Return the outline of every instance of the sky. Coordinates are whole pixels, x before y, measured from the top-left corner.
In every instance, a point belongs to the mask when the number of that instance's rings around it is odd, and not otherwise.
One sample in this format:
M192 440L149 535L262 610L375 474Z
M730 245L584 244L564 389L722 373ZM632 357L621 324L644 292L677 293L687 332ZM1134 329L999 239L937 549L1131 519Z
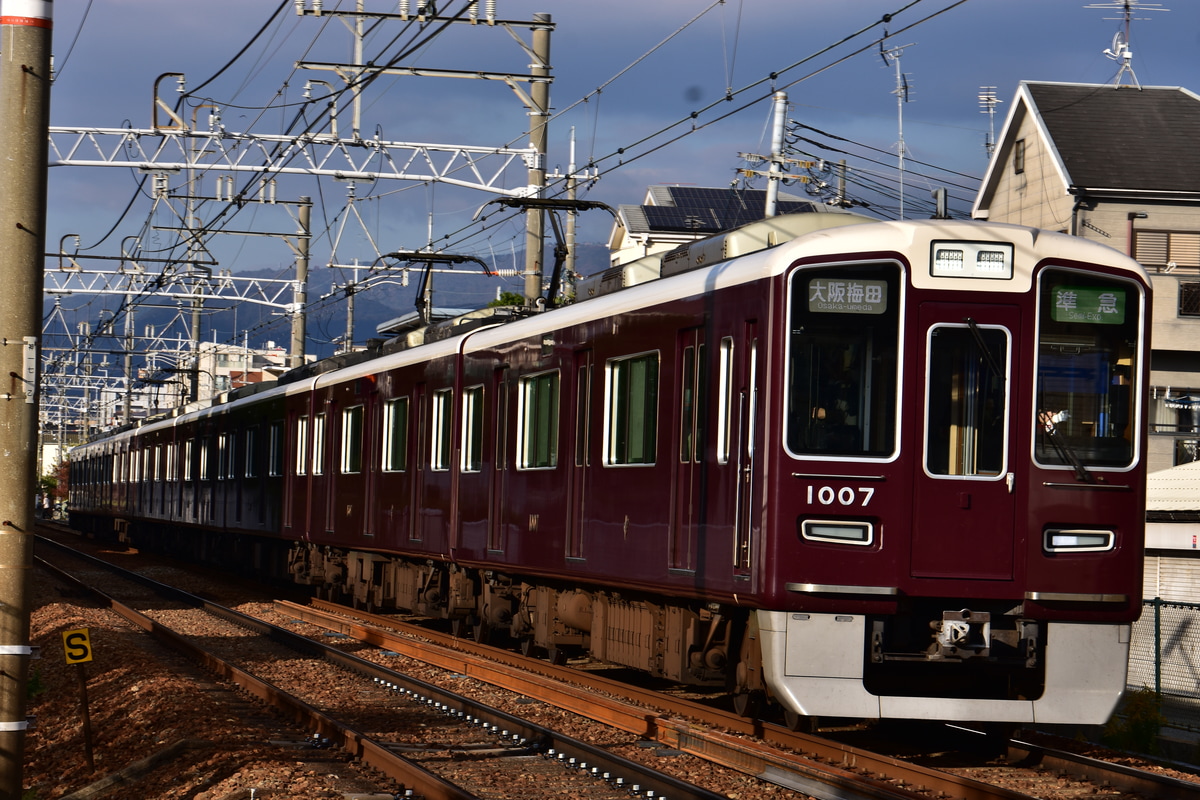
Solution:
M566 172L573 134L576 166L592 175L579 196L612 205L641 203L647 186L664 183L726 187L738 179L742 153L765 153L770 145L771 94L786 90L798 159L846 160L854 177L850 194L872 203L869 213L897 217L902 183L908 216L929 216L930 190L946 185L958 215L966 215L986 166L989 129L998 137L1020 80L1113 83L1120 66L1103 54L1124 26L1109 0L798 0L495 0L497 18L524 21L547 12L553 19L549 170ZM333 62L352 58L352 36L341 18L297 15L293 0L56 0L53 40L57 78L52 91L52 126L149 129L155 80L164 73L184 73L191 103L218 105L226 130L266 135L295 133L318 116L310 106L298 120L307 78L341 83L331 72L294 69L298 60ZM481 191L406 181L383 181L355 187L359 223L346 212L346 184L305 177L279 181L278 197L313 196L313 265L371 263L382 252L433 248L498 260L524 246L521 217L486 204L495 197ZM389 141L524 147L530 118L516 94L500 81L382 75L363 91L361 136ZM171 209L137 190L142 176L127 168L61 167L51 169L48 249L77 234L81 253L115 256L126 239L149 253L173 253ZM1165 0L1160 4L1139 2L1129 37L1134 74L1142 86L1182 86L1200 92L1200 0ZM396 62L430 69L526 73L531 61L508 31L487 26L453 25ZM209 245L224 270L288 269L294 255L281 241L217 235ZM389 20L374 24L364 41L367 58L387 62L433 29ZM229 225L259 230L295 230L278 209L250 208ZM583 213L578 236L584 242L606 242L613 220L602 210ZM898 54L908 102L898 103L896 63L880 54L881 47ZM366 12L396 12L395 0L356 0ZM981 112L980 87L995 87L995 117ZM351 131L348 104L340 100L339 133ZM525 184L521 165L503 176L509 187ZM170 78L161 83L166 104L180 97ZM902 123L906 170L901 178L897 156ZM325 0L324 8L354 8L355 0ZM463 1L441 0L442 13L455 13ZM215 179L207 175L197 194L212 195ZM208 204L199 216L218 213Z

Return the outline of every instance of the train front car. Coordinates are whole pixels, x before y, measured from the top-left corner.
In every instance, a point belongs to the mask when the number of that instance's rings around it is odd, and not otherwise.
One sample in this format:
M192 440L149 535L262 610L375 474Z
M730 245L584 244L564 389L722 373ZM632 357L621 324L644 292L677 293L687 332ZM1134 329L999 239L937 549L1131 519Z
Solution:
M1072 237L1012 226L931 221L857 226L822 233L819 256L803 240L781 249L790 266L779 278L778 329L765 393L764 493L763 607L756 616L763 661L761 679L790 715L995 721L1014 723L1104 723L1124 689L1131 625L1140 614L1144 521L1144 395L1148 372L1148 280L1138 264L1111 249ZM753 692L753 673L741 690Z

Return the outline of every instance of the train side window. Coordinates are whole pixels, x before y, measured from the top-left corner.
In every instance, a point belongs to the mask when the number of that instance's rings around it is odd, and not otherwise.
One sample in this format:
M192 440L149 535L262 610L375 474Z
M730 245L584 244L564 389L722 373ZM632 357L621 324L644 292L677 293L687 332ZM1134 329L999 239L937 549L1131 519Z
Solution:
M605 465L650 465L655 463L656 453L659 355L654 353L609 360L607 366Z
M556 371L527 376L519 380L519 423L518 440L520 444L520 455L519 468L524 469L554 468L557 464L557 442L559 409L559 375Z
M312 475L324 475L325 447L326 413L321 413L314 416L312 433L313 438Z
M409 415L409 397L402 397L386 401L384 408L383 470L389 472L407 470L407 462Z
M483 386L467 388L463 394L462 443L462 460L461 469L465 472L481 472L483 457L484 395Z
M444 389L434 392L432 411L431 468L436 471L445 471L450 469L451 465L452 439L452 424L453 420L452 405L453 396L451 389Z
M342 474L354 474L362 472L363 434L363 421L364 407L360 405L344 409L342 413L342 434L340 467Z
M303 415L296 419L296 431L295 474L299 476L307 475L309 416Z
M972 327L956 325L935 325L929 331L928 352L926 468L931 475L997 477L1006 470L1007 375L1009 368L1009 335L1004 328L979 325Z

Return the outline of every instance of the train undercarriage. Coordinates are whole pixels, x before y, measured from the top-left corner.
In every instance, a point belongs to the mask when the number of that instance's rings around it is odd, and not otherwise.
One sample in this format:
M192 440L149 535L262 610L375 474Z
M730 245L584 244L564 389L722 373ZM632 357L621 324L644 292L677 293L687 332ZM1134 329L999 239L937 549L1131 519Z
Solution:
M408 561L366 551L349 551L297 542L288 553L288 567L296 583L313 586L321 597L346 600L363 609L397 609L450 621L455 630L484 642L501 636L517 641L525 652L542 651L559 660L574 652L683 684L720 687L728 684L726 675L731 644L745 627L746 611L738 618L716 605L665 604L661 599L631 598L616 592L532 583L497 571L473 569L438 561ZM740 685L729 687L742 694L765 689L754 674L746 674Z

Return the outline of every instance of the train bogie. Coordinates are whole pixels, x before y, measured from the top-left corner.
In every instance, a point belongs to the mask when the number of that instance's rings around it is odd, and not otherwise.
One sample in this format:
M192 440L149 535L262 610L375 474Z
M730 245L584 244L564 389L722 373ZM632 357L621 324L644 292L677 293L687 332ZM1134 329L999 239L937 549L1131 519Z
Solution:
M395 607L445 619L480 638L505 637L556 655L579 653L687 683L727 686L747 712L768 698L795 715L1069 722L1105 718L1122 691L1129 627L1140 609L1148 281L1136 264L1113 251L1070 237L1008 226L944 221L868 224L852 215L813 215L812 234L754 253L709 264L715 244L664 259L663 278L513 321L479 314L358 363L292 378L273 388L115 434L81 449L72 500L79 526L125 529L135 540L204 527L269 543L297 582L368 608Z

